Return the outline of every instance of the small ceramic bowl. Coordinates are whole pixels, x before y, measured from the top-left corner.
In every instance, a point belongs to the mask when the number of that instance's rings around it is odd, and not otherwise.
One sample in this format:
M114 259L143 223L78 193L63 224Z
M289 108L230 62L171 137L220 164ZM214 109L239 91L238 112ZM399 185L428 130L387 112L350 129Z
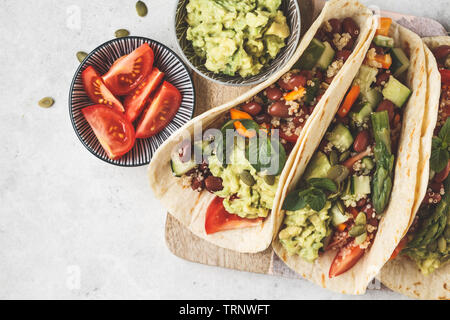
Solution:
M154 40L142 37L131 36L111 40L101 45L92 51L80 65L75 74L70 88L69 99L69 112L74 130L83 145L94 155L102 160L114 165L130 167L145 165L149 163L154 152L169 136L192 118L195 104L195 94L193 82L187 67L173 51L164 45ZM161 132L154 136L146 139L137 139L133 148L126 154L119 159L115 160L110 159L100 144L93 131L81 112L83 108L94 104L88 97L84 90L81 76L82 72L87 66L91 65L101 74L105 74L116 59L133 51L144 43L148 43L154 52L154 66L158 67L165 74L164 78L176 87L182 95L181 105L175 117Z
M190 67L205 78L220 84L235 86L245 86L257 84L263 82L275 72L283 67L291 57L295 51L299 43L301 28L300 12L297 0L282 0L280 8L286 17L291 32L286 41L286 46L280 50L277 56L256 75L244 78L239 75L231 76L220 73L215 73L208 70L204 65L204 61L196 55L192 46L191 42L186 39L187 28L189 27L186 21L187 14L186 7L190 0L179 0L176 7L175 18L175 31L177 40L177 44L184 60Z

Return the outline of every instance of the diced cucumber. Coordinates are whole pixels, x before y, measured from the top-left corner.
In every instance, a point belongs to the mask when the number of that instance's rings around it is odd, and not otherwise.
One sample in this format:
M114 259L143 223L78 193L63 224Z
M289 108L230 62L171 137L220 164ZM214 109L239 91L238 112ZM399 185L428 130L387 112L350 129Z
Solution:
M374 110L382 100L382 96L381 92L374 88L368 88L370 89L361 92L360 94L363 100L369 102L370 104L371 109Z
M389 153L391 152L391 143L390 128L388 112L385 109L384 111L380 111L372 113L371 116L372 128L375 139L376 145L381 143L385 145Z
M334 205L331 209L331 221L334 227L335 225L335 227L347 221L348 221L349 217L342 211L341 210L338 205Z
M353 178L353 185L352 183L353 189L353 194L362 195L370 194L370 177L368 176L357 176L355 175L351 178Z
M377 69L366 65L361 65L361 66L355 78L354 83L360 86L360 91L363 92L368 91L370 88L371 84L375 82L378 71Z
M319 151L313 156L313 157L308 165L306 169L303 177L306 181L312 178L326 178L328 174L328 172L331 167L330 163L327 157L323 152Z
M316 96L317 93L320 87L320 83L318 79L313 79L313 85L308 85L306 88L306 93L304 97L304 100L306 104L311 104Z
M374 37L373 42L378 46L384 47L393 48L394 44L394 40L393 38L381 35L378 35Z
M331 132L327 133L326 137L328 141L330 141L341 153L349 149L352 144L354 140L352 135L349 129L341 123L340 123L336 125L336 127Z
M397 77L409 68L410 62L408 58L404 52L401 48L393 48L391 51L392 62L391 69L393 73L394 76Z
M411 90L391 75L388 82L382 91L382 93L385 99L389 100L394 103L397 107L402 107L404 104L408 99L411 93Z
M366 157L362 159L362 164L364 168L368 170L372 170L373 169L375 165L373 159L369 157Z
M367 237L367 233L365 232L360 235L355 237L355 243L358 245L360 245L366 241Z
M295 68L298 68L304 70L310 70L314 67L321 56L325 49L325 45L320 41L314 38L309 45L295 65Z
M171 157L171 167L172 171L175 176L180 177L192 169L196 167L196 162L192 159L186 162L183 162L177 152L174 152Z
M324 42L325 49L319 59L317 63L317 67L322 70L327 70L328 67L331 63L332 62L335 55L335 51L334 50L328 42Z
M360 126L367 122L369 118L372 111L372 108L371 103L367 102L361 107L360 111L356 112L352 114L352 118L358 126Z

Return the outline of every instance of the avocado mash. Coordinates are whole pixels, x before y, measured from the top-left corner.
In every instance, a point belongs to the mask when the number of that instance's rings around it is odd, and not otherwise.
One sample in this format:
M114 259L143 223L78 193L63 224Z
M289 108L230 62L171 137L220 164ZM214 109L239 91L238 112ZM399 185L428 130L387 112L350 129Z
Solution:
M279 233L279 238L289 255L297 254L307 261L312 262L318 258L319 251L323 246L323 240L329 235L332 230L328 228L329 220L330 222L328 211L331 206L331 202L327 201L323 209L318 212L312 210L309 206L295 211L286 211L286 217L283 223L287 226Z
M272 207L275 194L278 186L279 176L275 176L275 182L271 185L267 184L264 179L252 166L245 156L245 151L236 144L230 158L228 165L224 168L216 155L209 157L209 169L213 175L222 179L223 189L214 193L224 199L223 204L228 213L233 213L244 218L250 218L267 217ZM255 183L251 186L245 183L241 177L243 170L252 176Z
M289 36L290 31L282 11L278 10L282 0L190 0L186 7L188 27L186 38L190 41L197 55L205 60L205 67L215 73L222 73L233 76L237 73L242 77L246 77L258 74L265 64L275 57L285 45L285 39Z

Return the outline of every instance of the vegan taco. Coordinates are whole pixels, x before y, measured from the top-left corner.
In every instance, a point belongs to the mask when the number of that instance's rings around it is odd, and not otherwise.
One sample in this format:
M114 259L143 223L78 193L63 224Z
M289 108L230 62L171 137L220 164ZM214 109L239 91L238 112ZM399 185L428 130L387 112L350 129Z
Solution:
M305 145L298 152L286 184L289 192L283 203L284 219L277 238L273 244L275 251L288 266L305 277L331 290L352 294L363 294L369 283L388 259L408 224L415 197L413 192L416 182L419 146L426 91L425 59L423 46L419 37L412 32L392 22L391 18L380 18L376 32L364 59L342 102L337 109L322 110L324 117L314 119L307 133Z
M383 269L380 275L381 281L391 289L416 298L429 299L450 299L450 265L448 264L450 256L450 180L449 176L450 166L449 154L450 136L450 37L425 38L428 81L427 99L425 107L425 115L422 131L418 179L416 191L416 202L410 218L410 227L392 255L391 260Z
M330 110L329 105L337 104L344 94L345 88L351 80L343 75L355 74L369 45L367 40L374 35L372 12L355 1L334 0L327 3L319 16L305 35L293 57L287 65L268 80L231 102L211 110L192 120L166 141L155 154L149 167L150 184L155 194L173 215L195 234L219 246L242 252L257 252L266 249L270 244L281 221L279 203L284 184L296 155L313 120L323 109ZM196 131L196 125L202 125L201 129Z

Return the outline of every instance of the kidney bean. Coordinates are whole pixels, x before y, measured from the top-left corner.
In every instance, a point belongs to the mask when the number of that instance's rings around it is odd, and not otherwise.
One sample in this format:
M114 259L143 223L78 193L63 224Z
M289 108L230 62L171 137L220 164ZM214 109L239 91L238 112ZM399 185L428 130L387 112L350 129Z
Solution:
M367 200L366 198L362 198L364 199L360 199L357 203L357 207L360 208L364 206L366 204Z
M274 102L268 109L268 113L272 116L276 117L285 118L290 117L289 112L289 106L283 101L276 101L278 102Z
M354 141L353 145L353 149L358 153L363 151L366 150L367 147L369 142L369 133L367 130L363 130L358 133Z
M324 74L321 70L316 70L315 75L315 76L319 81L319 82L323 81L324 75Z
M260 104L254 101L251 101L241 106L241 109L251 115L254 116L258 115L261 112L262 108Z
M345 18L342 22L342 32L350 34L352 38L356 39L358 37L359 33L360 30L358 25L356 23L352 18L348 17L349 18Z
M441 45L433 50L433 52L437 60L444 61L445 61L446 57L450 54L450 46L448 45Z
M202 190L204 189L204 180L201 180L197 177L193 177L191 184L191 188L195 191Z
M344 49L344 50L337 51L335 58L338 59L343 60L345 62L347 60L351 53L351 51L349 50Z
M378 86L382 86L386 83L388 82L390 75L391 75L389 70L385 70L387 71L382 71L377 75L376 80L376 85Z
M384 53L384 48L379 46L377 46L372 42L370 45L370 49L374 48L377 54L383 55Z
M277 101L281 99L283 95L283 92L277 87L270 87L266 89L266 95L268 99L273 101Z
M263 113L264 114L260 114L254 117L254 119L257 123L261 125L261 124L266 123L270 123L271 119L270 115Z
M326 41L330 42L330 38L326 31L324 27L319 28L319 29L314 37L319 40L323 42Z
M355 41L352 37L351 40L350 38L346 45L343 49L350 50L353 48Z
M430 184L430 188L434 191L432 192L440 193L441 189L444 188L443 183L441 182L433 182L431 183Z
M331 33L333 34L338 33L340 34L342 30L342 24L340 20L338 19L333 18L327 21L331 25L332 29Z
M306 80L310 80L313 78L313 74L312 71L308 70L301 70L299 73L299 75L303 76Z
M220 177L210 176L205 179L205 187L208 191L212 193L223 189L222 180Z
M282 77L277 83L281 86L280 87L287 91L291 91L297 88L305 86L306 82L306 78L303 76L299 74L292 74L290 78L286 81Z
M378 112L386 110L388 112L389 118L390 123L394 117L395 113L394 112L394 104L390 101L385 99L378 106L376 111Z

